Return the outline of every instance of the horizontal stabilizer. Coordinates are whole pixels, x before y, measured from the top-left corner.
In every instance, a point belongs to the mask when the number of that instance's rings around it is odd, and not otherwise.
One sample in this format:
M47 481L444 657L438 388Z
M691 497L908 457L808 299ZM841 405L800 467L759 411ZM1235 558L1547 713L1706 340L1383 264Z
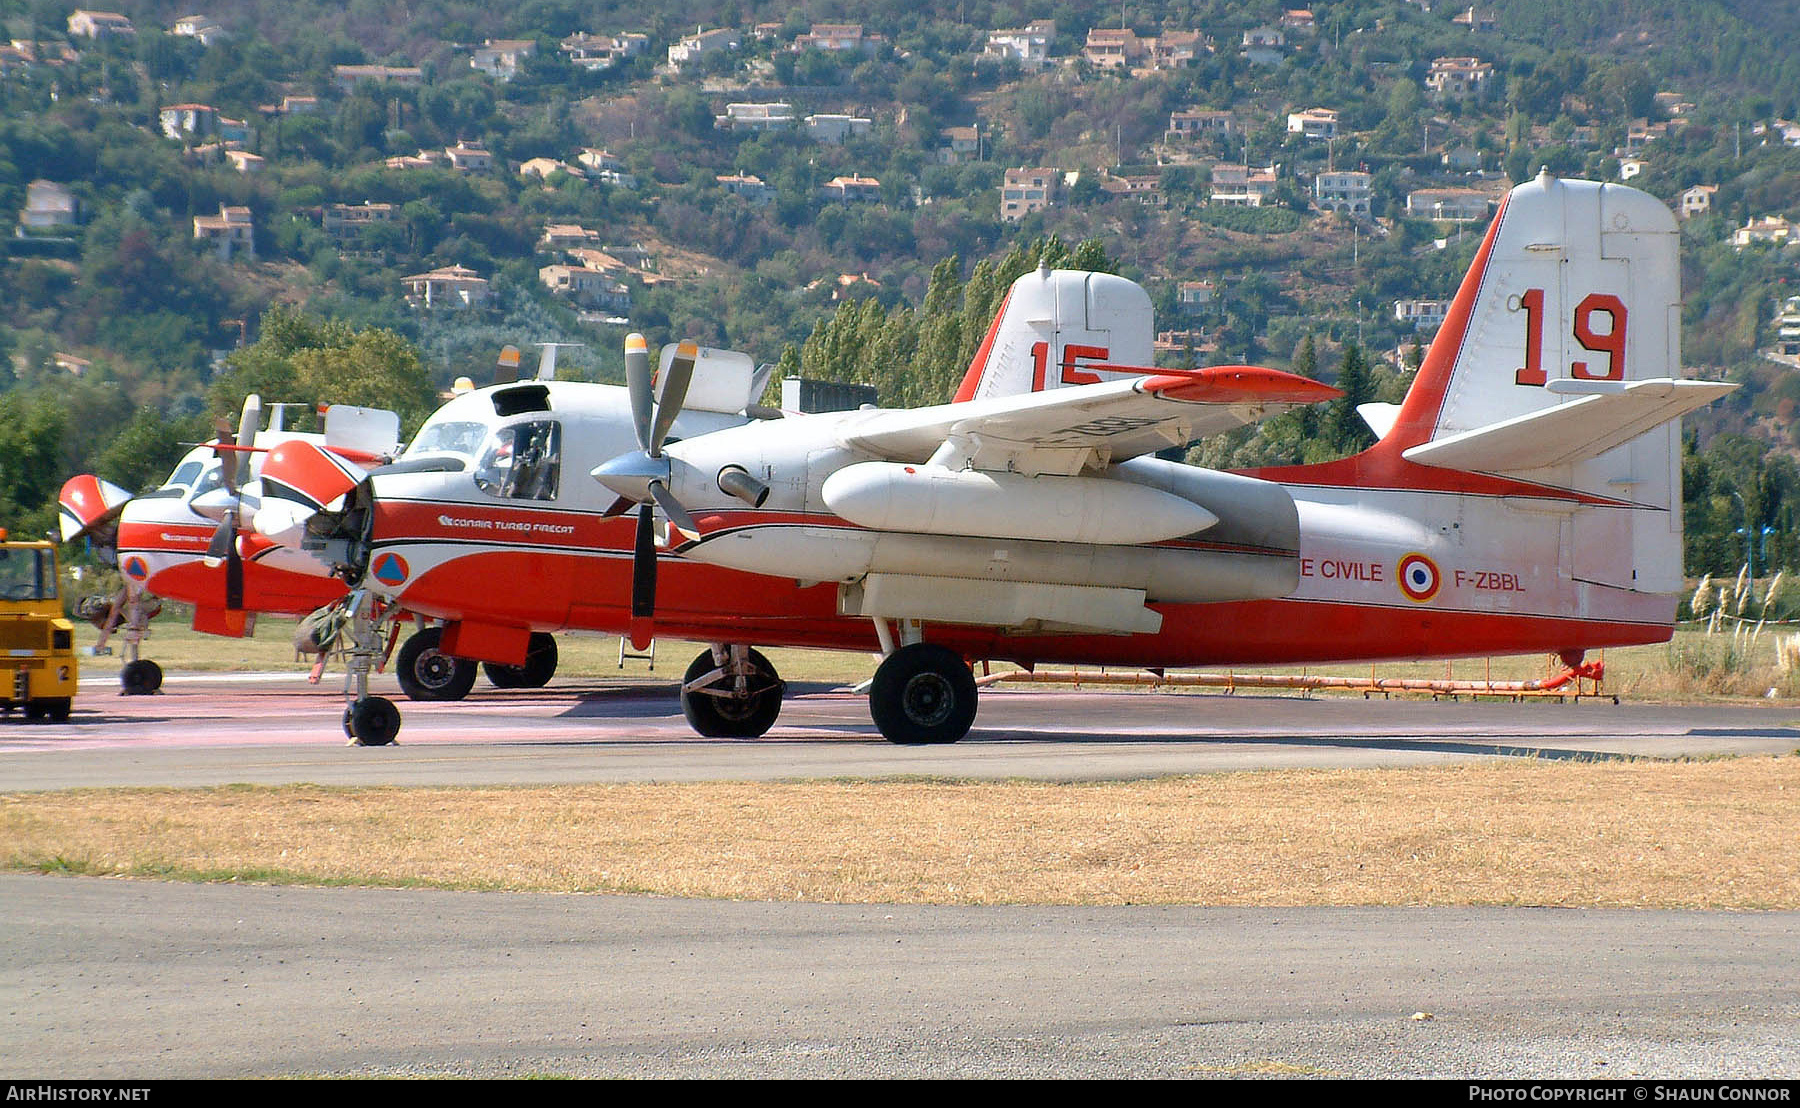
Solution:
M1594 394L1412 447L1402 456L1417 463L1456 470L1499 473L1526 471L1571 464L1594 458L1690 411L1705 405L1737 387L1732 383L1662 378L1628 382L1593 382ZM1574 392L1576 388L1565 387L1554 391Z

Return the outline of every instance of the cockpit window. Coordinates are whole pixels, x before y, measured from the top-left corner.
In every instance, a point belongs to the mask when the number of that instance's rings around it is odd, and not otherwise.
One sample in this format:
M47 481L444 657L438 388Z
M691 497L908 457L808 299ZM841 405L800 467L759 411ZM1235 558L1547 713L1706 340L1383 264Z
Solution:
M193 495L198 496L220 487L223 483L222 466L216 463L209 466L200 478L193 491Z
M164 488L177 487L185 488L190 486L200 472L203 464L198 461L188 461L181 464L165 484Z
M501 498L535 500L553 500L557 497L560 466L560 423L553 421L539 421L512 425L498 429L489 440L475 469L475 483L486 492Z
M445 421L426 425L421 429L406 452L407 457L430 453L450 453L468 459L474 458L487 430L486 425L480 422L468 421Z

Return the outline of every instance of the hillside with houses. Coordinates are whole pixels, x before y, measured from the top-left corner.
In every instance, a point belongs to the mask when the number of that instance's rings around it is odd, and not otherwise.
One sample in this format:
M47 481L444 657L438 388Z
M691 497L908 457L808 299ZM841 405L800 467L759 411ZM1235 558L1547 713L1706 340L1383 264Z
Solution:
M1800 3L1691 0L1670 4L1540 0L1277 3L696 3L676 17L629 4L534 0L498 11L466 0L123 3L108 11L38 0L0 0L0 208L14 225L0 272L0 436L38 440L44 465L125 464L202 432L230 388L254 378L268 319L317 319L404 338L429 389L488 374L499 346L563 341L562 373L617 380L625 331L732 347L795 372L874 383L896 402L939 399L1009 272L1047 255L1109 266L1145 284L1157 305L1157 357L1171 366L1254 361L1347 380L1364 399L1397 396L1434 332L1501 196L1538 170L1632 183L1666 201L1682 221L1686 352L1694 372L1747 385L1690 424L1690 568L1726 569L1737 529L1775 536L1764 564L1799 562L1800 409L1800 62L1784 42ZM1227 466L1353 450L1362 429L1297 419L1205 446L1205 461ZM44 516L43 485L10 474L0 505L27 521Z

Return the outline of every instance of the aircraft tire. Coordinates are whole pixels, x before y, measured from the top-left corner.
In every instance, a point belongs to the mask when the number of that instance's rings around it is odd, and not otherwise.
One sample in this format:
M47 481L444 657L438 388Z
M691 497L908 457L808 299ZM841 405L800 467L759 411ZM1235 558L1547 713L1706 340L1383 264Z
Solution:
M123 668L120 675L122 695L151 695L159 690L163 680L162 672L156 663L147 659L140 659L129 663Z
M898 649L878 666L870 691L870 714L884 737L900 746L954 743L967 734L975 718L979 694L970 668L957 653L936 644L917 643Z
M441 628L429 627L417 632L402 645L397 662L396 675L403 692L411 699L422 701L454 701L463 699L472 688L477 674L477 662L442 653L439 647Z
M752 649L746 653L755 672L751 679L752 694L743 700L709 695L704 692L682 691L680 698L684 715L695 732L707 738L759 738L773 726L780 713L785 687L773 665L760 653ZM713 670L716 666L711 650L703 650L690 665L684 677L684 686Z
M541 632L533 632L530 638L526 662L521 666L511 666L494 663L482 663L481 668L491 684L499 688L542 688L554 677L558 662L558 652L554 636Z
M385 746L393 743L401 724L401 716L396 706L384 697L370 696L358 700L346 708L344 716L344 729L349 738L363 746Z

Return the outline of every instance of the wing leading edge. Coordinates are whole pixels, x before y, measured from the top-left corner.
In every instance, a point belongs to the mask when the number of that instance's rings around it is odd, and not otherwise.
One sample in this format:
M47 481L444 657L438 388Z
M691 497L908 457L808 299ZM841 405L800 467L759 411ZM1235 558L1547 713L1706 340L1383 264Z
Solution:
M841 440L846 447L893 460L1032 475L1073 475L1264 420L1294 408L1336 398L1342 394L1331 386L1286 372L1255 366L1222 366L1190 371L1145 369L1142 377L911 410L876 412L848 426ZM1129 367L1100 365L1089 368L1120 371Z

